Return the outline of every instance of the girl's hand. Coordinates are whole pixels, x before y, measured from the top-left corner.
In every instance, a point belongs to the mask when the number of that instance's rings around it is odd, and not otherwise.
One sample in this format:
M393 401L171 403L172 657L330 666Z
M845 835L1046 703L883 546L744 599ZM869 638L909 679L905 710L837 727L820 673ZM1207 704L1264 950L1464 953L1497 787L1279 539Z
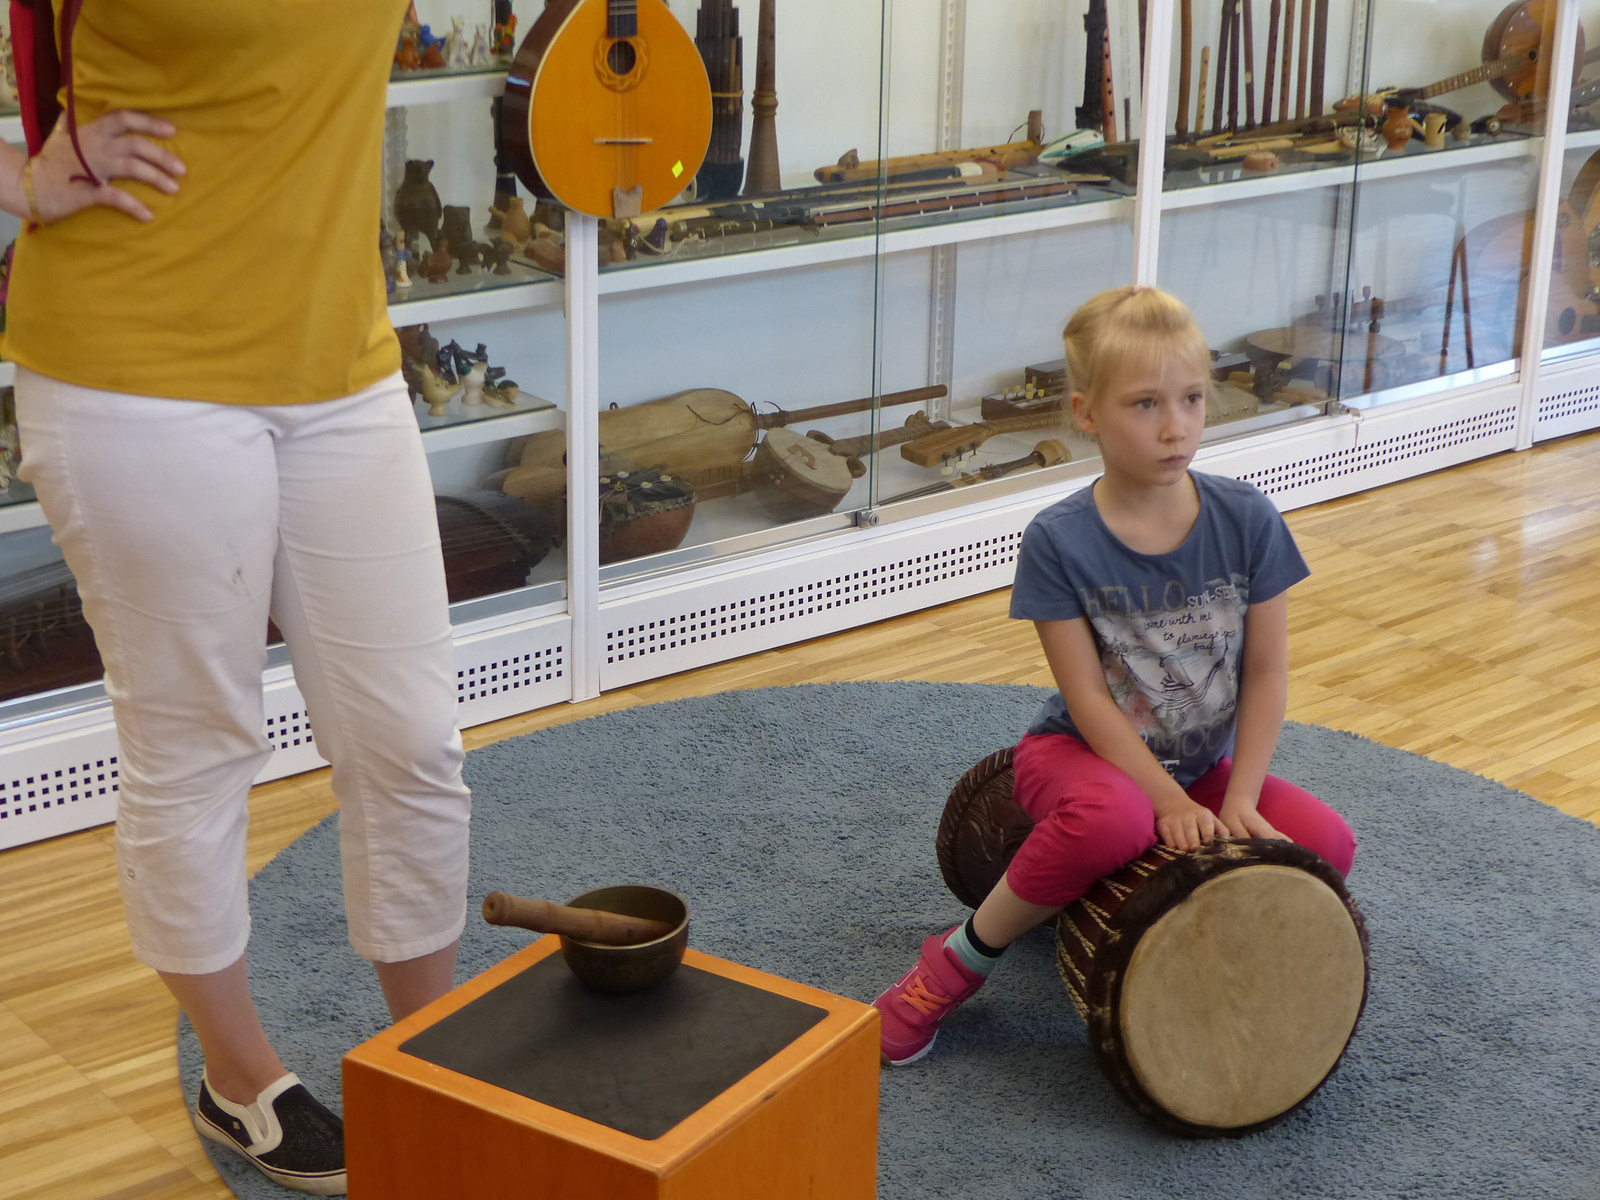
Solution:
M38 215L47 225L95 205L111 207L145 223L154 218L149 209L133 195L109 183L114 179L136 179L170 195L178 191L177 177L186 173L186 166L176 155L147 139L175 137L177 130L170 122L133 110L115 110L78 129L78 138L85 160L102 182L98 187L87 181L62 117L33 161L32 174L33 195Z
M1183 802L1157 812L1156 829L1162 842L1169 847L1181 851L1194 851L1215 838L1228 836L1229 830L1220 819L1207 808L1185 797Z
M1231 837L1248 837L1281 840L1290 840L1263 818L1253 804L1234 803L1224 800L1219 816Z

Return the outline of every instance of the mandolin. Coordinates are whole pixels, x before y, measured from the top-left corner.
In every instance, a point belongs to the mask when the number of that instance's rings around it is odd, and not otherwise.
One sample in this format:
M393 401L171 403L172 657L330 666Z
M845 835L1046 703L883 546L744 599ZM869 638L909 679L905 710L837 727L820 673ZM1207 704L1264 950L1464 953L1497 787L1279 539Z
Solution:
M502 140L518 177L535 193L575 211L599 217L631 217L663 205L690 185L704 158L711 135L712 99L707 73L693 40L661 0L551 0L525 37L508 74L500 116Z

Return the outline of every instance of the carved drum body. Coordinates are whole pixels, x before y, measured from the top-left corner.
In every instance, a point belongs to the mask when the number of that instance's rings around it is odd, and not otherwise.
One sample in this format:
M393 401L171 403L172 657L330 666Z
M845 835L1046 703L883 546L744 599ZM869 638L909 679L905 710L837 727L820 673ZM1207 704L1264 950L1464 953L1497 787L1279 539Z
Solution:
M1364 1008L1368 979L1367 939L1363 920L1337 871L1313 852L1285 841L1224 839L1188 855L1159 846L1097 883L1057 919L1057 965L1103 1070L1132 1106L1174 1132L1192 1136L1239 1136L1276 1124L1305 1103L1336 1069ZM957 786L948 801L937 844L940 866L953 892L967 904L980 904L1030 830L1032 822L1012 798L1011 749L980 762Z

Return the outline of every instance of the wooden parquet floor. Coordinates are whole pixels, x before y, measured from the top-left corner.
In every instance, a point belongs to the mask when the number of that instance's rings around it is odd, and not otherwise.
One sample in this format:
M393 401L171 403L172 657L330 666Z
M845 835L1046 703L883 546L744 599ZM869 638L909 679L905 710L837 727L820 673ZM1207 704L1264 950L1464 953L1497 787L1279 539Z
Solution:
M1289 522L1315 574L1291 595L1291 718L1345 729L1503 781L1580 818L1600 819L1600 433L1490 459L1290 514ZM8 1200L183 1200L230 1195L207 1165L179 1094L174 1049L175 1008L152 973L133 961L117 898L111 829L101 828L0 854L0 1196ZM612 709L723 690L805 682L904 679L1049 683L1031 627L1006 618L1007 592L997 592L851 632L652 682L581 705L538 712L468 732L473 746ZM253 871L334 807L325 771L265 785L253 795L249 861Z

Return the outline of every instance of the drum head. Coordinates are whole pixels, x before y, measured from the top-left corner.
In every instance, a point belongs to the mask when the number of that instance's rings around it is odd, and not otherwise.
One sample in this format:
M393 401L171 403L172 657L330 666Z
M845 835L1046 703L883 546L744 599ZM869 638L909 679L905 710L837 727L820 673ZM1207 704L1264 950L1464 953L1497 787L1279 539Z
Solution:
M1340 895L1313 874L1286 865L1257 864L1236 868L1203 883L1149 927L1133 951L1121 984L1120 1035L1128 1065L1140 1086L1156 1104L1181 1122L1222 1131L1257 1125L1280 1116L1309 1096L1336 1067L1363 1007L1367 964L1360 934Z

